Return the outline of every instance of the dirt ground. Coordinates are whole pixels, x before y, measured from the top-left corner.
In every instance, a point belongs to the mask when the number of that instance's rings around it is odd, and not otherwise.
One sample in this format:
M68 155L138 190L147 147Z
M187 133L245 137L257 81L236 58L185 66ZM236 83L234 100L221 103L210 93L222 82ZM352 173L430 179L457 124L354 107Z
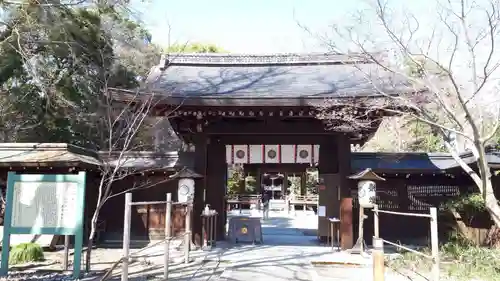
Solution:
M170 247L169 280L205 280L212 279L213 276L222 273L223 269L217 259L206 260L208 251L197 250L190 252L190 263L184 264L184 255L182 247L179 250L180 241L173 241ZM45 252L45 261L34 263L10 266L8 278L4 278L0 280L72 280L71 271L70 271L63 272L63 264L64 250ZM132 257L129 266L129 280L162 280L164 271L164 243L142 250L140 249L131 249L130 252ZM100 280L104 275L122 256L122 249L110 248L97 248L92 251L91 266L91 272L85 274L81 280ZM110 280L119 280L121 275L121 266L117 266L112 272ZM73 262L73 254L70 250L69 266L71 270ZM85 255L82 255L82 272L84 269L84 259Z

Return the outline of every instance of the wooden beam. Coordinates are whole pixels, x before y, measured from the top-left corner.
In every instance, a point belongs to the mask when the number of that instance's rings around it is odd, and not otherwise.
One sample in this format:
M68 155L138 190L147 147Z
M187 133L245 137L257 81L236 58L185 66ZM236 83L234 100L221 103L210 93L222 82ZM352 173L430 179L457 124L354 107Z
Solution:
M283 134L293 135L300 134L333 134L333 131L328 131L320 120L314 119L307 119L309 120L285 121L273 120L240 122L232 120L225 120L221 122L217 122L208 124L205 129L205 133L212 134L222 135L235 134L249 135L260 134L272 134L276 135Z
M256 134L254 135L229 135L213 136L223 144L231 145L244 144L285 144L318 144L318 140L322 135L284 135L274 135L270 134L266 135L260 134Z
M266 163L262 164L243 164L246 170L248 166L248 169L252 171L256 171L260 169L263 172L278 172L301 173L305 172L308 167L310 167L310 165L309 164L297 163L298 164L292 163L284 163L280 164L276 163Z

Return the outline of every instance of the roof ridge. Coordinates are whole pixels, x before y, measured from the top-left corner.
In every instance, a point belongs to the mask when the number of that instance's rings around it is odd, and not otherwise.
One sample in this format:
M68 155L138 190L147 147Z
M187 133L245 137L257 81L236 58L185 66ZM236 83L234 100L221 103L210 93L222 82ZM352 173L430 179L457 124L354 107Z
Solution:
M244 54L222 53L167 53L161 55L160 66L165 67L172 65L256 65L309 64L342 64L365 63L371 62L370 58L364 54L352 53L348 54L332 53L286 53L264 54Z

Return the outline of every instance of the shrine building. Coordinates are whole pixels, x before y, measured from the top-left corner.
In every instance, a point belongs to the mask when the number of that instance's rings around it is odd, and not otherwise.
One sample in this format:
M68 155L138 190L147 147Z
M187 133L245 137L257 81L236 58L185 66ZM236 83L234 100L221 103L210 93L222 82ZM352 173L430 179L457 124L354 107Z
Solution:
M170 122L176 133L188 147L194 148L194 171L204 177L197 181L194 199L194 214L201 213L204 204L209 204L223 216L218 222L219 240L224 236L227 164L239 163L260 171L304 171L309 167L317 167L323 187L319 191L319 205L326 205L326 216L319 218L319 236L326 236L328 229L326 217L336 217L341 219L341 243L343 250L353 246L353 200L350 188L356 185L347 178L351 173L351 145L362 145L375 133L384 115L384 110L373 110L373 104L386 104L390 99L387 94L396 95L413 91L402 80L395 84L396 79L392 74L385 72L367 58L325 54L244 55L223 54L170 54L163 57L160 65L153 68L141 93L141 99L155 99L155 116L170 116ZM329 110L337 112L335 119L326 121L318 119L319 109L330 103ZM116 98L125 102L135 97L135 93L125 92L117 93ZM198 216L194 216L194 234L201 232ZM373 81L368 81L365 75L377 75ZM349 118L344 118L345 107L349 109ZM364 120L362 126L352 120ZM376 89L384 89L385 94L380 94Z
M131 241L146 242L165 238L165 207L147 202L163 200L168 192L177 200L178 181L167 179L187 168L202 176L195 184L193 226L194 242L199 245L202 231L201 213L206 203L218 211L217 234L219 240L225 239L226 211L232 202L228 195L228 167L237 166L256 180L257 189L269 189L280 197L287 189L289 176L300 182L300 195L305 195L305 173L314 169L319 175L315 206L326 206L324 217L318 212L318 237L323 240L328 236L328 217L340 218L341 249L350 249L357 236L359 216L356 182L348 177L369 168L387 180L376 184L376 202L380 209L397 212L428 213L429 207L440 206L450 199L477 191L475 184L449 153L407 153L353 152L351 146L364 144L374 135L386 114L386 106L398 106L388 95L412 94L413 89L405 81L386 72L366 58L327 54L245 55L221 54L170 54L152 69L144 87L138 90L117 90L113 97L119 101L147 100L153 102L152 115L169 117L169 123L183 144L182 150L174 148L160 151L128 151L122 156L126 163L123 167L137 172L113 183L113 191L119 194L138 182L149 181L154 187L133 191L133 202L143 202L134 208L131 220ZM115 153L107 151L92 151L62 143L1 143L0 148L0 192L6 190L8 172L25 173L69 174L86 171L85 234L87 238L97 200L103 165L117 166ZM379 218L380 236L389 240L410 243L428 240L428 220L415 217L391 216ZM96 242L121 244L123 238L124 194L109 199L100 211ZM492 170L492 181L497 198L500 197L500 150L488 149L486 159ZM186 210L180 205L172 210L173 235L183 233ZM439 236L445 238L452 229L454 218L439 217ZM480 223L475 221L469 227L478 233L487 233L493 223L488 219ZM373 236L373 214L367 211L363 237ZM472 153L466 151L459 156L473 168L477 168Z

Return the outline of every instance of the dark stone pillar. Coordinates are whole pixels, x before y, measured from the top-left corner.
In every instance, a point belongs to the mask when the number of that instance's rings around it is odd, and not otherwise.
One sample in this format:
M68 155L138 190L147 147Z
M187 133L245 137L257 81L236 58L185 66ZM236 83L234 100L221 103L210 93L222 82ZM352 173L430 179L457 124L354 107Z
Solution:
M351 156L350 143L347 137L342 136L337 139L338 143L337 148L337 152L339 164L339 168L340 194L340 215L341 223L340 227L341 247L344 250L352 248L354 243L353 226L353 202L351 190L356 183L348 178L351 174Z
M201 241L202 227L201 213L202 213L204 207L205 195L207 179L207 139L205 135L200 134L196 136L194 142L195 148L194 171L204 177L196 180L195 185L195 191L193 205L192 222L193 240L196 245L202 245Z
M219 139L215 138L211 138L207 149L209 165L207 165L207 170L206 203L210 204L211 208L216 210L219 214L217 220L217 240L223 240L225 236L226 213L225 206L227 168L225 153L225 145L220 143Z

